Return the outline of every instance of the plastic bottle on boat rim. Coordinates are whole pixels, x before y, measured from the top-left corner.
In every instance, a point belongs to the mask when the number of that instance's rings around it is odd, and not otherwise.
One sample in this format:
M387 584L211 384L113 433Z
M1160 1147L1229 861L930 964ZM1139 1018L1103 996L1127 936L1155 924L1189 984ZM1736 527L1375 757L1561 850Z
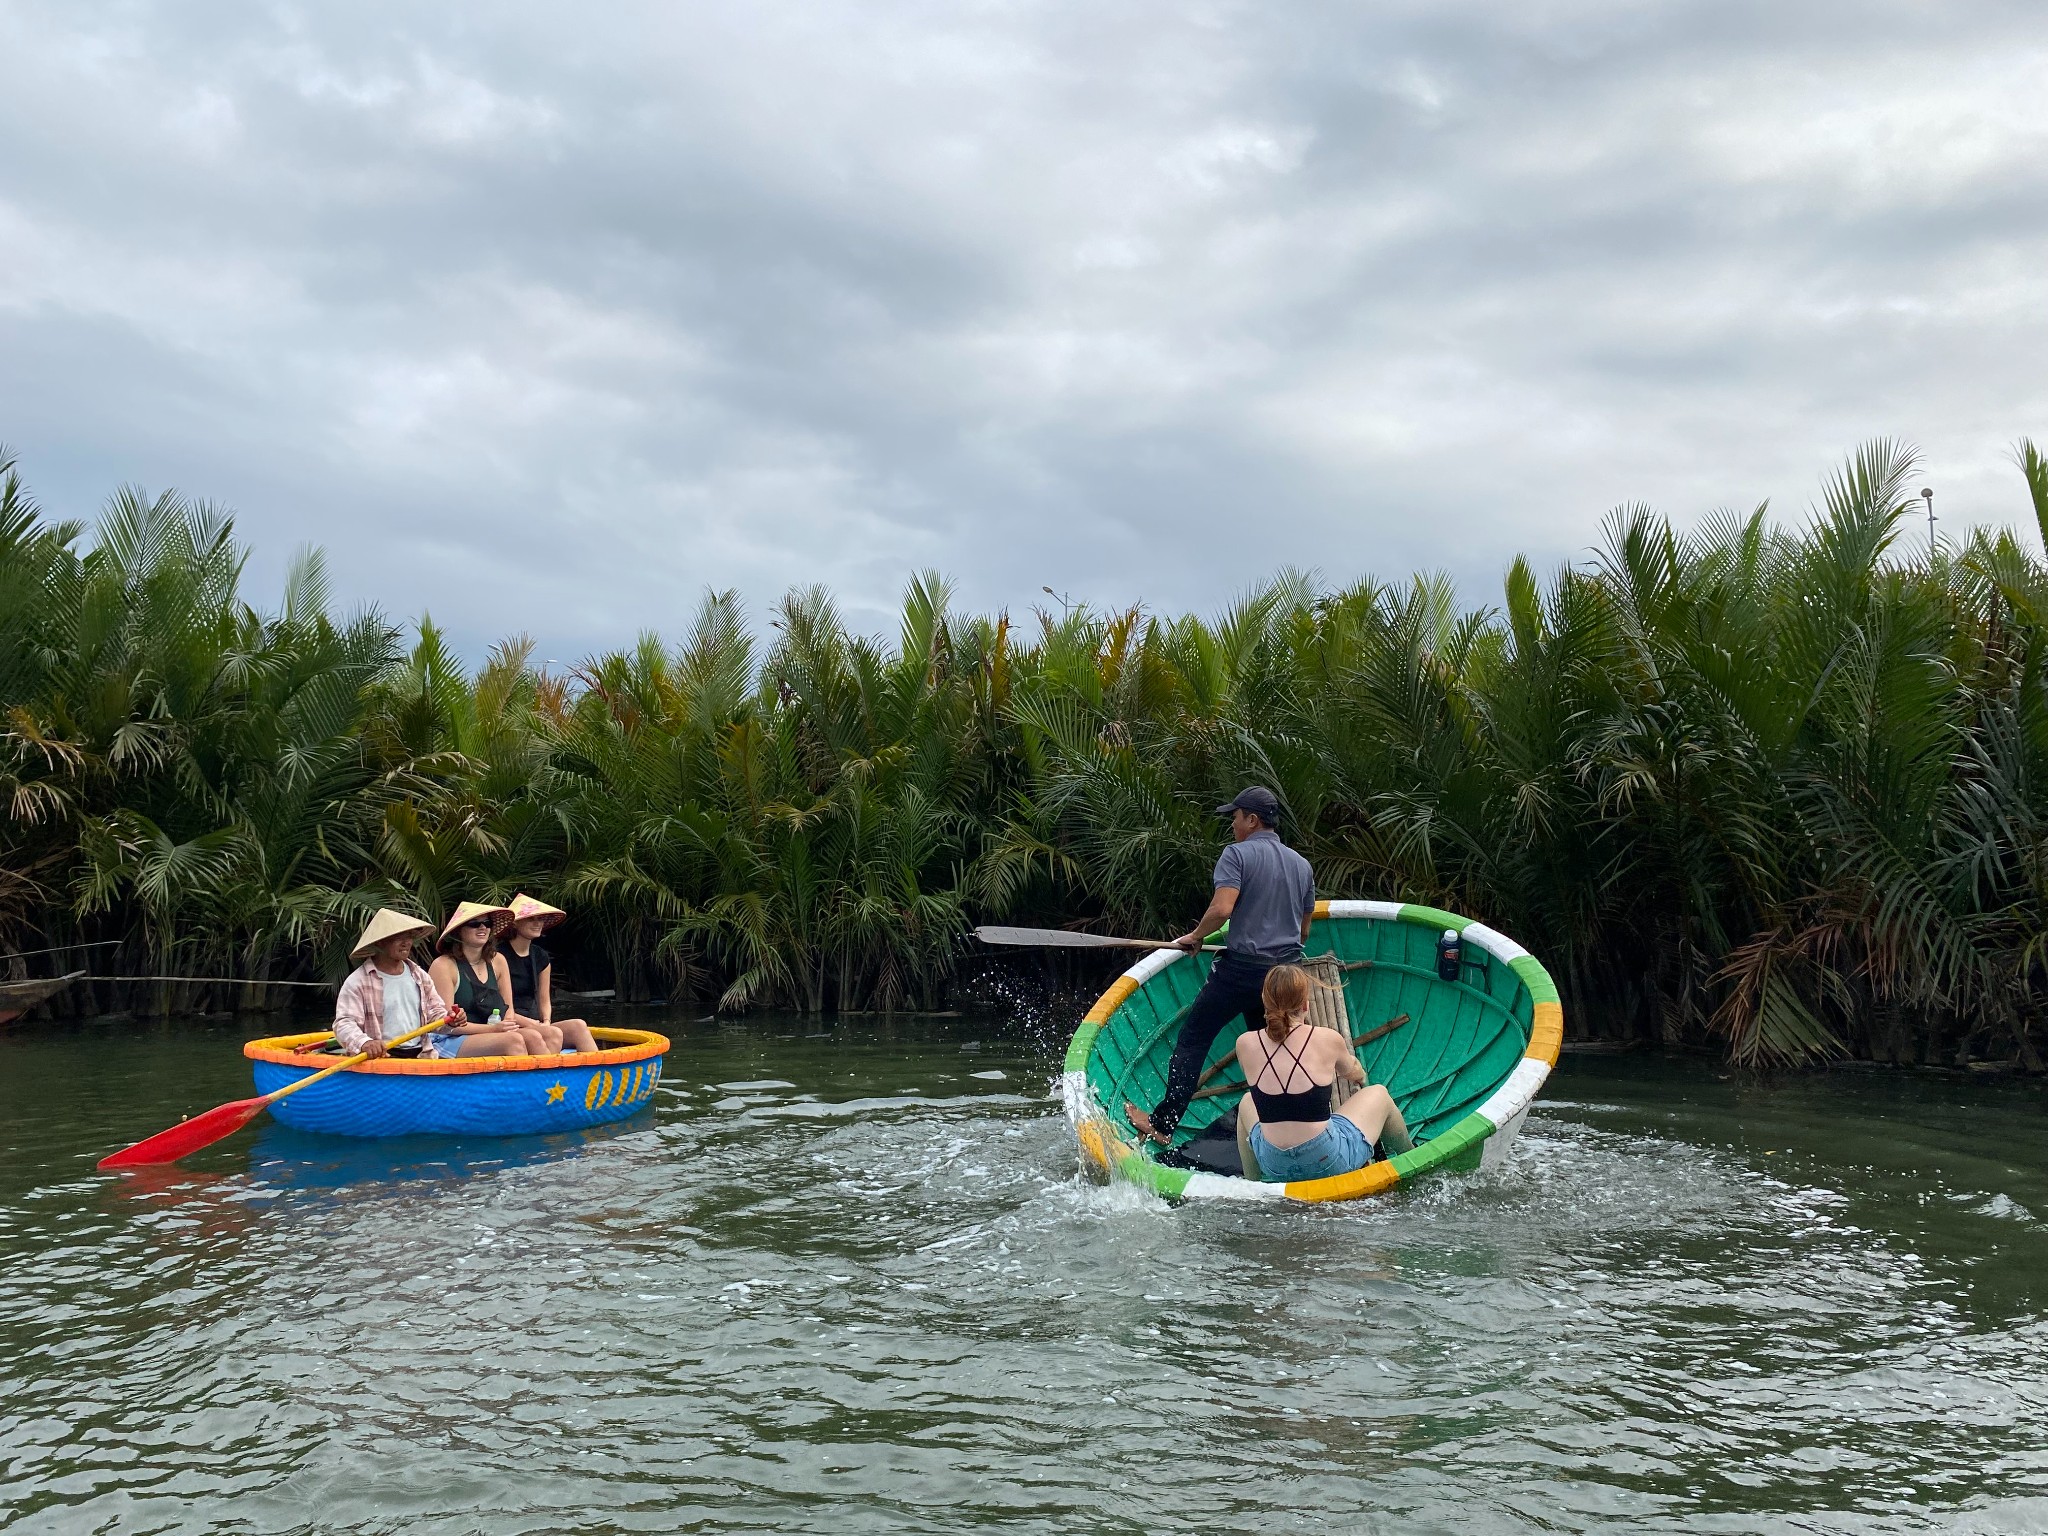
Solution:
M1444 929L1437 945L1437 971L1441 980L1453 982L1459 980L1461 959L1459 933L1452 929Z

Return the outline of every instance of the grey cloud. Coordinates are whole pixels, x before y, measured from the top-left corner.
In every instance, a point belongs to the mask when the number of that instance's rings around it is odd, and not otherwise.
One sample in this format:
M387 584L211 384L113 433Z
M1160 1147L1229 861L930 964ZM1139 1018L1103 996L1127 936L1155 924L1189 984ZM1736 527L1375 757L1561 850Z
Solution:
M0 429L53 509L85 513L121 478L231 502L269 577L302 541L327 544L339 587L407 615L428 607L470 649L522 628L556 656L679 625L704 586L740 586L758 615L789 585L825 580L857 622L881 627L910 570L939 566L973 606L1030 605L1043 584L1103 603L1213 608L1271 566L1314 567L1333 582L1446 567L1483 600L1517 550L1547 564L1582 554L1607 506L1641 497L1681 517L1765 498L1796 514L1829 464L1869 434L1916 438L1953 519L2017 517L2009 442L2048 429L2041 356L2048 227L2038 18L2022 4L1203 6L624 5L572 18L553 7L0 6L0 46L17 65L0 106Z

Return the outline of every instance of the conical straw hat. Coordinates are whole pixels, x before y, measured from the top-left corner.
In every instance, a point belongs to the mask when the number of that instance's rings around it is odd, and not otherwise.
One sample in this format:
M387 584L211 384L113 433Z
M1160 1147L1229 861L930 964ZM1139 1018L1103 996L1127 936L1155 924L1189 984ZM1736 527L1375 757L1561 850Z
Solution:
M385 908L377 911L366 926L350 956L352 961L359 961L365 958L373 947L385 940L403 934L418 936L430 935L434 932L431 922L391 909Z
M492 936L502 932L511 920L511 910L502 906L471 902L464 902L459 904L441 931L441 940L445 941L455 930L480 917L489 917L492 921Z
M567 915L563 910L540 901L520 892L511 899L510 908L513 923L534 917L541 919L545 929L551 928L565 919Z

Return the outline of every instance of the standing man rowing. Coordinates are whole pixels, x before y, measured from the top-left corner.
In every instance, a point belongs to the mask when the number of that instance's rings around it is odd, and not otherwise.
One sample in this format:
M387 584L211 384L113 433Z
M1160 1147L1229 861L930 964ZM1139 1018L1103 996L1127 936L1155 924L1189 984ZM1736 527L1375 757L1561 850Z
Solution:
M1196 926L1174 943L1194 955L1208 936L1229 922L1227 944L1193 1003L1172 1054L1163 1098L1149 1114L1127 1101L1126 1115L1139 1132L1163 1144L1168 1143L1193 1097L1210 1049L1225 1026L1242 1017L1255 1029L1263 1024L1262 986L1273 965L1300 962L1314 912L1314 878L1308 861L1281 841L1274 829L1280 809L1276 796L1264 787L1249 787L1217 811L1230 815L1234 842L1223 850L1213 873L1214 896Z

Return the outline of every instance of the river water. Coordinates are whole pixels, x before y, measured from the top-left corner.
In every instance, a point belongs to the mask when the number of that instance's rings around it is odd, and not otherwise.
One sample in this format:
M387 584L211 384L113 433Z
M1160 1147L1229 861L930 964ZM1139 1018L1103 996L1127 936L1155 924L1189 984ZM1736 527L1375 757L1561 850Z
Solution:
M569 1140L355 1145L264 1129L157 1176L97 1174L98 1154L249 1088L228 1026L20 1028L0 1039L0 1521L21 1532L1231 1531L2048 1532L2048 1097L2038 1085L1845 1072L1769 1083L1722 1078L1705 1063L1568 1056L1507 1168L1343 1209L1182 1206L1084 1182L1051 1090L1055 1048L965 1023L813 1027L772 1018L739 1028L663 1020L677 1041L655 1109L607 1132Z

